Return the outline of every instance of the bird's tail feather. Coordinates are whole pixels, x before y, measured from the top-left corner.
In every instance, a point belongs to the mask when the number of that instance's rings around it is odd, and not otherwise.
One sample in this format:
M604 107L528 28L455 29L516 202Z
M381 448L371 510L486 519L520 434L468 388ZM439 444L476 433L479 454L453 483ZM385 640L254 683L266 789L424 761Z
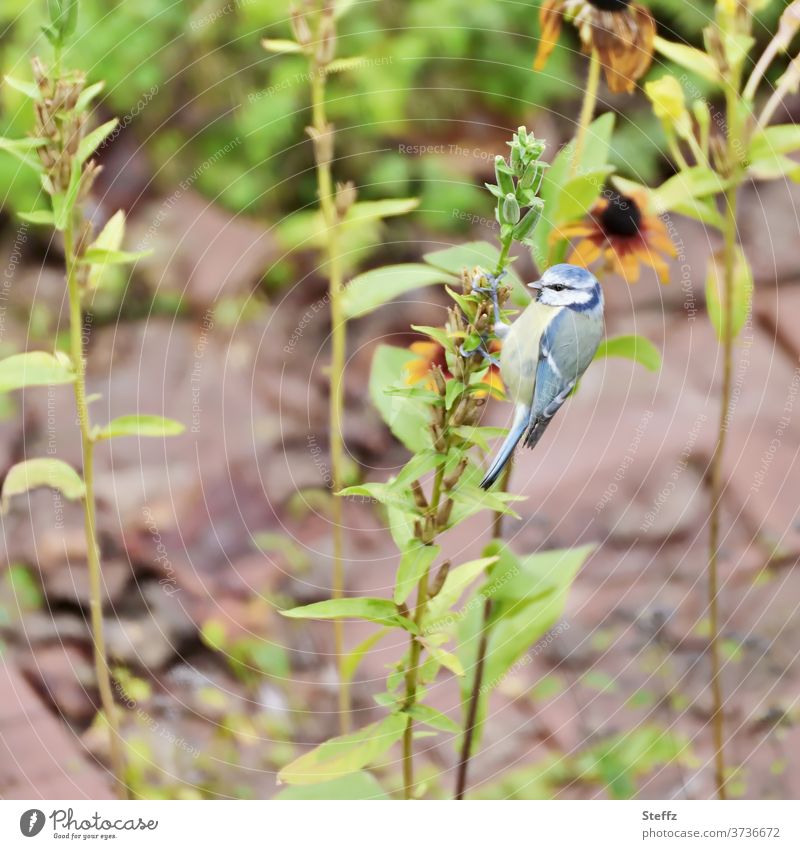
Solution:
M499 476L513 453L516 446L524 434L529 424L529 409L525 407L520 407L517 412L511 428L498 453L480 484L483 489L489 489Z

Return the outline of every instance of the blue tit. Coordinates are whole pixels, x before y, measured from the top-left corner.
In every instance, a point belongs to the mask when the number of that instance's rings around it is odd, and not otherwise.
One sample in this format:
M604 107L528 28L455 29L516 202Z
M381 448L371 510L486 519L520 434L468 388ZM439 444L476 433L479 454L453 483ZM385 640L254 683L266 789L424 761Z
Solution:
M586 269L568 264L557 264L548 269L538 281L528 285L537 291L537 296L511 325L503 322L499 314L495 283L491 288L495 305L495 334L503 340L500 370L509 397L517 406L509 433L480 485L487 490L497 479L524 435L526 447L533 448L592 360L603 335L603 294L598 279Z

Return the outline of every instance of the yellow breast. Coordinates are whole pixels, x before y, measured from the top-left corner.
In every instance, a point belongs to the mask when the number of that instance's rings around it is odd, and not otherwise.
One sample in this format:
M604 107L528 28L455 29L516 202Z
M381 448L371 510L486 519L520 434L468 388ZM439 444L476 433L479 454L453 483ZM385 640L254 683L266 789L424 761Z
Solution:
M533 301L513 323L503 343L501 358L501 373L510 400L516 403L531 403L535 386L541 336L545 329L563 307L554 307Z

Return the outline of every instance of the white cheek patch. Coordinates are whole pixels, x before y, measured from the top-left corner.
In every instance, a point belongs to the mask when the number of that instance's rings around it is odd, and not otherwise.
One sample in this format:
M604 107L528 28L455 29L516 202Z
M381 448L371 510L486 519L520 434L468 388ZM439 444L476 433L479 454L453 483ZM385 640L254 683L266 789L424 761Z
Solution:
M593 295L591 291L570 289L566 289L562 291L555 291L551 289L544 289L539 299L541 303L552 306L567 306L587 304L592 300Z

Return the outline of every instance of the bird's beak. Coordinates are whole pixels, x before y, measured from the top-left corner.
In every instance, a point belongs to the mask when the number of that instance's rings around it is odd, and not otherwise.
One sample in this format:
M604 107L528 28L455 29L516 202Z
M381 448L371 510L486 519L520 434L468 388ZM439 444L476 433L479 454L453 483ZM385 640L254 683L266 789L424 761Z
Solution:
M541 280L537 280L526 285L529 287L536 290L541 291L543 287L543 284Z

